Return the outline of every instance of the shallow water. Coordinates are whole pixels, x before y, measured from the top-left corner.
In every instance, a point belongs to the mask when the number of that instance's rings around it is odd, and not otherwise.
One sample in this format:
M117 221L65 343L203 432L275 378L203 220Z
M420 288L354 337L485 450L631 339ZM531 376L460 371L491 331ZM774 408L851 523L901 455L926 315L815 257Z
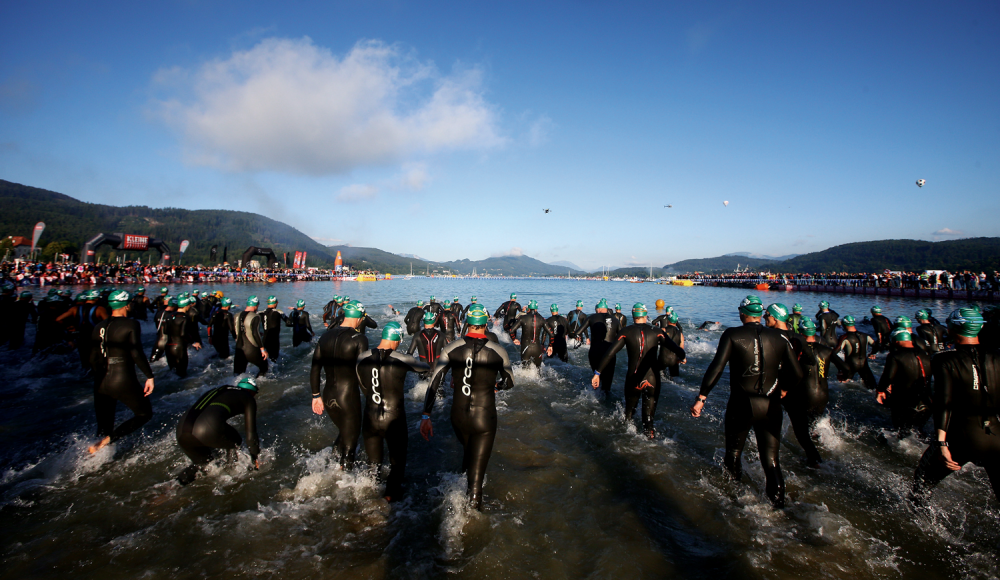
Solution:
M492 311L515 290L522 305L536 298L543 313L555 301L565 314L581 298L589 312L600 297L621 302L626 312L638 300L651 308L658 297L675 307L686 330L689 358L678 379L664 382L657 414L657 439L648 441L623 421L622 403L598 401L588 383L587 346L571 351L570 363L548 362L539 370L515 369L515 388L498 394L499 431L487 474L483 513L465 507L460 448L448 422L450 397L434 407L435 437L427 443L416 432L426 384L409 377L409 496L390 507L381 498L374 474L364 469L348 473L338 470L331 446L337 431L328 418L311 414L308 381L311 346L292 347L286 333L277 369L260 382L261 471L250 472L244 451L237 465L215 462L205 477L182 489L172 479L188 462L174 440L177 419L208 388L232 382L231 362L211 358L210 348L192 356L190 377L178 380L161 361L155 363L154 419L139 432L89 458L85 452L95 430L90 383L81 378L75 353L31 358L25 350L0 356L0 554L3 578L187 578L191 577L370 578L656 578L670 576L685 578L988 578L1000 576L1000 510L981 468L967 467L944 482L926 507L914 508L905 499L923 444L912 437L900 441L890 432L888 414L858 382L832 383L829 414L820 424L822 468L806 470L800 448L787 426L781 452L788 489L788 508L775 512L763 496L763 474L750 436L743 484L724 477L722 421L728 389L726 378L712 394L702 419L692 419L687 413L723 328L737 323L736 306L746 290L640 284L536 280L486 281L419 279L372 283L314 283L218 286L240 305L250 293L278 295L282 308L303 297L319 331L322 306L334 294L347 294L364 302L380 326L390 319L389 302L404 313L417 299L476 296ZM872 303L870 297L762 292L762 301L801 302L809 316L824 297L841 314L863 318ZM929 306L940 319L958 303L880 298L884 313L891 317ZM620 354L614 394L619 401L626 357ZM694 329L705 320L722 321L721 329L705 332ZM153 341L152 323L142 325L147 354ZM120 405L119 421L130 416ZM881 374L882 356L873 368Z

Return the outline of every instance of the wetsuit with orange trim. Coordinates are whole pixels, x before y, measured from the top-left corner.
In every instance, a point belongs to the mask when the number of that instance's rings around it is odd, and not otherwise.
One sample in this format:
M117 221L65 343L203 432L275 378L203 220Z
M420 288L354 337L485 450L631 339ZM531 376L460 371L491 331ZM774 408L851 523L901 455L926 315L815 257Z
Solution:
M534 310L530 310L514 321L509 330L511 337L517 339L517 330L521 330L519 350L522 362L531 362L535 367L540 367L544 351L543 346L548 337L548 330L545 324L545 319Z

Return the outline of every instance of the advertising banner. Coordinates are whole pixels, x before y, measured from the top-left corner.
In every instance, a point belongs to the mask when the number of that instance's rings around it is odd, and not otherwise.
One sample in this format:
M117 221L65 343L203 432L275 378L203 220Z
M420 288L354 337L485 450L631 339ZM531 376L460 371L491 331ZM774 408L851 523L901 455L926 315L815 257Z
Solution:
M131 235L125 234L123 238L120 249L125 250L146 251L149 246L149 236L135 235Z
M31 251L33 252L37 246L39 240L41 235L45 228L45 223L40 221L34 226L32 240Z

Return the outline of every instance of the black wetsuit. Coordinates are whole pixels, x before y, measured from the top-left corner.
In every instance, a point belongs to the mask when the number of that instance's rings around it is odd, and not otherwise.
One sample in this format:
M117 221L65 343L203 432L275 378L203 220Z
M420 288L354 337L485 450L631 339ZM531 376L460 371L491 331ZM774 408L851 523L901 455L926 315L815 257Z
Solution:
M521 305L515 300L508 300L500 305L493 315L493 318L503 318L503 329L509 333L509 329L520 312L521 310Z
M878 393L886 393L891 385L891 392L884 404L890 408L894 428L898 430L901 436L906 436L912 429L922 434L923 428L931 414L931 387L932 363L929 355L915 348L899 348L887 356L883 373L880 378L877 389Z
M271 361L277 360L280 353L280 332L286 317L275 307L273 308L267 308L260 316L262 320L263 336L264 346Z
M365 314L361 324L357 327L356 332L366 336L366 329L370 328L374 329L378 327L377 323L369 316ZM330 325L330 328L338 327L343 323L346 318L345 312L341 309Z
M561 315L557 314L552 316L545 321L545 326L549 340L548 346L552 348L552 356L557 357L565 363L568 359L567 347L568 325L567 319Z
M165 325L167 321L172 316L175 311L168 311L164 309L157 312L154 316L154 321L156 324L156 340L150 356L150 361L154 361L158 360L164 355L168 341L165 330Z
M852 380L855 374L859 374L866 388L874 390L877 386L877 382L868 363L868 347L874 344L874 340L869 335L855 330L848 332L841 336L835 347L837 353L843 352L846 371L842 375L844 381Z
M405 474L408 434L404 402L404 382L408 372L427 373L430 369L430 365L394 351L375 348L365 351L358 357L356 368L361 390L365 397L362 431L365 449L370 465L380 466L383 459L384 447L388 447L390 466L385 495L396 501L401 495Z
M581 310L574 310L567 316L568 332L568 338L577 340L581 342L587 335L589 316Z
M335 316L339 310L339 304L334 300L332 300L326 304L323 309L322 320L323 324L330 324Z
M590 349L588 355L590 365L592 370L596 370L598 365L608 352L617 339L621 331L617 321L611 313L596 313L588 317L584 332L589 332L591 339ZM600 376L600 387L605 397L609 397L614 377L615 369L614 353L611 353L612 359Z
M464 323L465 317L466 317L468 312L472 307L477 306L483 306L483 305L477 302L471 302L470 304L463 309L462 316L461 318ZM483 308L484 312L486 309L484 306Z
M435 324L437 318L440 314L443 309L442 304L435 302L431 302L424 306L424 311L433 313L435 317Z
M208 326L209 322L201 316L200 312L197 310L196 305L192 305L186 313L189 321L188 326L188 344L204 344L200 331L200 323Z
M292 327L293 348L304 342L311 342L315 334L311 326L308 311L296 309L286 318L286 325Z
M13 319L11 314L18 299L12 294L0 295L0 345L7 344L13 334Z
M190 344L191 332L190 328L191 322L187 313L179 311L165 313L163 321L163 331L166 338L165 352L168 365L179 377L186 377L187 375L189 361L187 349Z
M679 370L680 362L684 360L684 357L679 357L676 352L669 348L661 348L658 357L658 371L668 370L669 376L674 377L679 376ZM675 344L680 345L683 341L683 334L682 329L678 326L669 323L664 327L660 327Z
M941 325L930 323L923 323L913 329L913 333L919 336L920 340L920 345L927 354L932 356L944 350L947 337L947 329ZM919 346L915 341L913 346Z
M337 427L339 432L334 444L339 456L340 464L348 468L353 466L362 424L362 411L356 363L359 356L368 349L368 341L365 335L350 327L338 326L329 329L321 336L314 351L310 376L311 391L314 396L320 394L321 373L325 371L327 381L322 393L322 399L328 415Z
M619 312L615 311L610 313L614 316L619 323L619 327L623 330L628 326L628 321L626 316Z
M870 320L874 333L875 344L872 349L872 354L883 352L888 352L891 341L891 335L892 323L888 318L880 314L875 314Z
M442 333L436 328L425 328L417 333L411 340L407 353L409 356L416 350L420 360L432 367L436 362L438 357L446 344Z
M665 330L669 324L669 314L663 314L652 320L651 323L654 326Z
M791 314L790 314L786 322L787 325L792 334L801 334L801 322L804 318L801 313L796 312Z
M837 346L837 339L836 328L838 325L839 316L833 309L826 312L820 311L816 313L816 325L819 338L819 342L833 348Z
M726 443L725 466L737 481L742 475L741 458L749 430L754 429L761 462L766 478L766 494L775 506L783 508L785 488L778 455L783 417L778 382L782 369L787 367L801 381L802 371L790 344L781 333L754 322L727 329L720 338L718 350L703 378L700 394L706 397L718 381L727 363L730 367L730 394L725 417L725 437Z
M152 408L148 398L144 396L143 387L137 379L135 370L137 365L148 380L154 376L142 348L140 327L138 321L123 317L112 317L98 323L91 336L94 346L91 352L91 364L96 377L94 395L98 438L111 437L111 443L137 430L152 418ZM133 417L114 428L116 407L118 402L125 404L133 412Z
M409 335L414 335L421 330L423 323L423 316L425 312L423 308L415 306L409 310L404 318L404 324Z
M1000 356L991 352L986 352L977 345L957 344L956 350L938 354L932 360L934 382L933 413L935 430L946 430L949 450L954 461L960 465L972 462L986 469L996 498L1000 502L1000 392ZM939 447L933 443L923 454L915 474L916 492L927 491L951 473L941 462Z
M512 338L516 338L517 329L521 329L520 343L519 350L522 362L531 362L536 367L540 366L544 352L543 345L548 336L548 330L545 324L545 319L535 311L529 310L526 314L522 315L511 325L509 332Z
M451 312L455 315L456 320L460 324L463 319L464 310L462 306L459 302L453 302L450 308Z
M788 394L780 400L788 414L794 434L805 453L809 465L814 466L822 462L813 438L813 431L819 419L825 412L829 400L828 385L829 369L831 362L839 370L846 369L842 361L831 348L818 342L808 342L803 335L796 335L792 340L794 352L804 375L798 385L789 387Z
M459 323L454 313L449 310L442 310L437 319L437 326L441 331L444 337L445 342L448 343L452 342L457 337L459 330Z
M64 329L55 319L65 311L62 300L47 297L39 302L37 307L38 317L35 341L33 345L33 352L42 351L64 340Z
M25 328L29 320L33 325L38 321L38 315L36 307L32 301L19 299L11 307L11 327L9 340L8 344L11 351L20 348L24 343Z
M71 315L72 324L75 329L72 336L78 352L82 368L86 371L91 370L91 351L93 344L91 338L94 329L101 320L108 318L107 310L95 304L85 303L73 306L75 311Z
M507 353L502 346L485 338L467 336L446 345L431 374L431 383L425 398L424 414L430 415L433 410L436 393L448 371L452 371L452 385L454 389L451 412L451 422L457 436L464 449L462 470L467 474L470 500L477 509L481 508L484 476L497 431L497 421L495 389L505 389L513 387L513 377ZM497 382L498 372L502 380Z
M243 311L238 315L235 326L236 332L236 339L234 357L234 375L245 373L249 362L258 367L257 377L267 373L268 368L268 361L264 359L260 351L263 345L263 340L260 327L261 321L260 315L256 312Z
M653 421L661 385L660 381L658 359L658 347L670 350L682 361L686 356L684 350L668 337L665 331L648 323L638 323L624 329L597 364L595 371L603 374L608 365L614 365L616 353L623 348L627 348L628 362L628 369L624 384L625 408L625 421L630 423L641 396L642 402L642 425L645 432L653 436Z
M134 319L144 321L148 321L148 309L150 302L148 298L144 295L136 295L131 298L130 304L129 315Z
M221 359L227 359L231 353L229 338L231 337L236 338L235 320L230 310L224 310L220 308L212 314L209 326L210 341Z
M205 393L182 417L177 428L177 440L182 449L195 465L203 465L209 462L215 449L236 449L241 445L242 439L238 431L227 423L228 419L243 414L244 418L247 446L252 461L256 461L260 452L259 440L256 428L256 412L257 408L254 394L251 390L230 386L221 386Z

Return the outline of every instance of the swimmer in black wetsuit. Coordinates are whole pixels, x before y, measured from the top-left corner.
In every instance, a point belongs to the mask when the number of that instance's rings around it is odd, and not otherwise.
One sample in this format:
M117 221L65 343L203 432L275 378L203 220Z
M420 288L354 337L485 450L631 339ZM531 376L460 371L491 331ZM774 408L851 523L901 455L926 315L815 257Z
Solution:
M268 358L272 361L276 361L280 353L280 334L282 323L286 321L286 316L277 309L278 299L274 296L269 296L267 300L267 306L263 314L261 314L264 346L268 353Z
M368 341L364 333L357 331L365 315L364 306L355 299L343 307L344 319L340 326L330 328L320 337L314 352L310 377L312 397L312 411L319 416L325 411L337 427L339 432L334 444L339 456L340 465L347 469L353 468L358 441L361 433L362 417L360 390L356 368L357 359L368 347ZM325 388L320 393L320 379L324 370L327 379Z
M575 310L571 311L567 317L568 327L568 339L572 339L577 341L575 348L579 347L587 337L589 316L583 312L583 300L577 300Z
M567 319L559 314L558 304L553 303L550 307L551 316L545 322L545 326L549 340L546 351L548 357L556 356L565 363L568 359L567 346L566 340L568 335L568 323Z
M255 397L258 391L255 379L246 377L235 386L222 386L208 391L183 415L178 425L176 434L178 443L184 452L193 463L176 477L182 486L192 482L211 459L214 452L219 449L233 451L241 445L242 439L237 431L226 422L231 418L243 414L248 449L254 469L260 469L258 457L260 452L258 435L256 429L256 414L257 408Z
M197 330L192 331L192 327L197 325L192 322L188 313L192 306L192 299L184 293L177 299L178 310L164 315L163 331L166 338L165 352L169 368L175 371L178 376L187 377L189 359L187 350L188 346L194 346L197 351L201 349L200 338L195 334Z
M929 311L925 309L921 309L916 312L915 318L920 325L914 330L921 340L920 342L926 345L925 349L928 355L932 356L945 349L945 345L948 341L947 329L939 324L934 323L930 321L931 317Z
M7 344L13 333L13 319L11 315L13 308L17 301L15 284L5 280L0 286L0 345Z
M829 302L824 300L819 305L820 310L816 313L816 325L820 338L820 342L834 349L838 343L837 339L836 328L838 324L839 315L835 311L831 311Z
M482 488L486 469L496 435L497 421L495 390L512 388L514 383L510 363L505 349L497 343L489 341L483 333L489 318L485 310L470 310L466 316L471 330L468 335L446 346L431 373L431 384L427 391L420 428L421 435L426 439L434 435L430 416L433 410L436 393L448 371L452 371L452 385L454 389L451 412L452 426L463 448L463 470L468 476L469 502L479 510L482 505Z
M36 335L32 350L33 354L47 349L63 340L64 333L62 327L55 319L65 311L56 289L50 289L46 297L40 300L37 307L38 317L36 328Z
M154 317L160 314L167 308L169 301L168 289L165 287L161 287L159 295L152 300L151 306L154 310Z
M412 336L420 331L425 312L423 308L424 303L419 299L414 307L409 310L404 318L404 322L408 334Z
M245 311L240 314L235 324L236 332L236 340L234 358L234 375L245 373L249 362L258 367L257 377L267 373L268 367L268 354L264 346L260 326L261 322L257 310L260 301L255 294L247 298Z
M816 447L814 431L820 417L824 414L829 400L828 387L829 366L832 362L839 371L845 369L844 364L833 349L818 342L816 325L809 318L802 318L799 325L800 333L792 337L792 345L797 359L804 374L801 382L789 389L781 402L789 416L793 431L806 456L807 466L816 467L823 461Z
M24 343L25 328L29 320L33 324L37 323L38 317L37 310L30 292L24 291L19 295L19 299L15 302L11 308L11 327L8 345L10 350L15 350L21 348Z
M752 428L755 432L759 454L766 478L766 495L775 507L783 508L785 488L779 460L779 449L783 416L778 386L779 374L786 365L792 374L801 380L803 373L791 346L781 334L760 324L763 306L757 296L748 296L741 303L739 310L743 326L727 329L720 338L718 350L703 378L700 394L691 409L692 417L699 417L709 394L721 376L726 364L730 365L731 391L725 418L725 438L726 442L725 467L738 482L741 478L742 470L741 458L747 435Z
M416 334L411 340L407 353L409 356L416 350L420 360L430 366L434 365L441 351L445 345L444 336L435 326L435 315L430 312L424 312L424 329ZM422 374L420 378L426 378Z
M95 384L94 397L97 420L97 443L89 447L89 453L94 453L105 446L137 430L152 418L152 409L148 397L154 390L153 374L142 348L140 327L138 321L127 318L131 295L126 291L115 291L108 297L109 306L112 310L111 317L98 323L92 331L91 365L95 372ZM117 402L123 402L133 413L133 417L114 428ZM135 373L136 365L146 377L145 386L140 386Z
M228 358L231 353L229 340L231 336L236 339L235 320L230 310L232 302L227 296L220 300L220 306L211 316L209 327L209 340L215 349L219 357L224 360Z
M177 299L168 295L163 297L165 306L164 309L158 311L154 316L154 321L156 324L156 340L151 352L149 360L153 362L158 360L164 355L168 339L165 330L165 324L173 315L177 308Z
M877 402L890 407L893 426L899 433L900 437L905 437L915 430L919 435L923 435L923 428L931 414L931 387L932 363L930 355L913 347L910 329L900 328L892 333L892 338L897 344L897 348L887 356L883 373L880 378L877 389Z
M628 325L627 317L621 313L621 307L620 303L615 303L615 310L612 314L618 322L621 329L624 330Z
M410 356L402 355L396 351L403 336L403 331L398 322L390 321L383 328L381 341L377 348L362 352L357 359L356 371L365 402L362 430L364 445L369 464L378 467L382 464L384 448L388 447L390 467L384 494L385 499L390 502L400 499L403 494L408 437L404 395L404 381L408 372L427 373L431 366Z
M872 317L870 320L874 333L875 344L872 349L872 354L876 354L880 352L888 352L891 339L892 325L889 319L882 314L881 306L876 305L871 308Z
M984 323L982 316L974 309L965 308L952 312L947 321L949 334L955 342L956 350L937 354L932 360L934 382L933 411L936 439L923 454L915 474L914 497L926 496L943 479L967 463L972 462L984 468L989 478L996 499L1000 501L1000 385L1000 357L996 353L983 351L978 342L978 335Z
M332 300L325 305L323 309L322 320L324 327L329 327L333 319L339 310L341 303L341 298L339 295L335 295Z
M311 342L315 335L315 333L312 328L308 312L304 310L305 304L305 300L299 299L295 307L286 319L286 325L292 327L293 348L301 344Z
M874 353L869 355L868 350L870 346L874 344L874 340L869 335L857 331L854 317L848 314L841 323L847 332L841 336L835 347L837 353L843 353L847 371L837 376L842 381L852 380L856 373L860 376L866 388L873 390L877 387L877 383L867 361L875 359Z
M378 326L376 322L369 315L365 314L361 322L355 330L365 336L368 328L376 329ZM346 303L340 310L337 315L333 320L330 326L333 327L338 327L342 325L346 317L345 315Z
M704 321L698 330L709 331L717 330L721 322L719 321Z
M670 315L674 313L674 310L672 306L666 306L658 309L664 312L652 321L652 325L660 328L665 330L669 325L669 321ZM662 300L657 301L662 303Z
M428 304L424 306L425 312L432 312L435 316L437 318L442 310L441 306L436 300L435 296L430 296Z
M591 345L588 356L592 370L596 371L599 364L616 340L621 331L616 318L609 312L606 300L602 298L596 306L596 313L588 317L587 324L585 331L589 333L591 338L586 341ZM609 401L615 370L614 353L611 362L606 366L607 370L600 374L600 385L605 399Z
M679 368L680 364L686 364L685 357L679 357L675 351L669 348L661 347L658 356L658 372L668 370L670 378L679 376ZM661 328L672 341L682 349L686 348L683 332L679 325L679 319L677 314L671 310L669 314L661 315L666 317L666 326Z
M464 324L466 314L467 316L468 311L474 307L481 307L482 305L477 303L477 297L472 295L470 304L464 308L461 319ZM464 331L463 334L464 336Z
M648 323L647 311L644 304L638 302L632 307L633 325L622 330L596 366L591 382L592 387L596 389L601 386L601 374L609 364L614 364L616 353L623 348L627 348L628 368L624 384L625 408L625 421L630 423L641 396L642 402L642 428L651 440L656 437L653 421L660 390L660 382L657 351L658 347L670 350L682 361L686 358L684 350L668 337L665 331Z
M61 323L72 329L70 335L78 351L82 369L88 374L91 370L91 352L93 344L91 338L93 330L99 322L110 317L107 309L99 304L100 300L100 292L96 290L90 290L82 294L83 300L64 312L56 318L56 322Z
M523 363L530 363L537 367L541 365L543 352L544 354L543 344L547 338L548 331L545 324L545 320L537 311L538 305L536 300L530 300L525 314L514 321L509 330L511 336L515 345L520 346L520 356ZM517 338L517 330L521 329L521 337Z
M460 325L462 321L465 309L463 307L459 302L459 297L456 295L451 303L450 308L451 312L455 315L456 320Z
M802 321L805 319L802 314L803 308L800 304L797 303L792 306L792 312L787 321L788 329L794 334L802 334L800 329Z
M481 312L489 319L489 313L481 304L474 304L468 310L469 313L475 312ZM499 343L499 337L494 333L485 329L483 333L489 341ZM463 337L468 334L470 326L467 320L466 320L463 325L461 336Z
M509 333L510 327L522 309L521 305L516 300L516 294L512 293L509 300L501 304L495 312L493 318L503 320L503 330Z
M135 320L148 321L148 310L151 304L149 299L145 295L145 287L141 286L136 289L135 294L132 299L130 314Z
M459 332L459 323L457 318L451 308L451 301L445 300L443 309L439 313L437 319L437 325L444 337L445 342L448 343L454 341Z

